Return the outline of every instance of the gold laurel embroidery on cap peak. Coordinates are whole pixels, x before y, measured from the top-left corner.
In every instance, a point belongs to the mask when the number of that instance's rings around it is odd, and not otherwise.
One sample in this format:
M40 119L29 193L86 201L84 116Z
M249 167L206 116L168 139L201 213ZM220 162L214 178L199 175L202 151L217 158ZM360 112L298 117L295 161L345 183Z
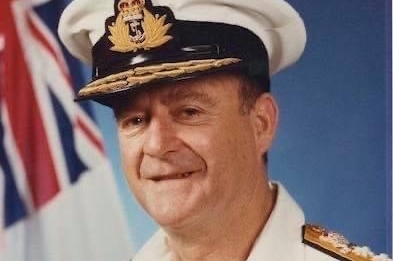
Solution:
M124 88L125 87L129 84L128 83L126 80L121 80L119 81L103 83L97 86L94 86L86 87L82 89L78 92L79 97L89 96L90 95L95 94L106 93L110 91L113 91Z
M137 67L121 73L110 75L101 79L99 79L90 83L80 90L78 94L81 97L92 95L101 94L124 89L132 89L136 85L142 84L163 78L175 77L184 74L188 74L209 69L237 63L241 61L239 58L224 58L222 59L190 60L191 61L181 62L167 63L156 65L141 67Z
M172 25L171 23L165 24L166 16L153 15L151 12L144 7L144 1L138 0L121 0L118 5L119 14L118 15L115 22L108 26L111 35L107 37L113 44L111 50L119 52L127 52L131 51L135 52L140 49L148 50L152 48L160 46L172 39L172 36L166 34ZM133 27L135 36L130 35L130 28Z
M381 254L377 255L372 252L368 247L360 246L354 244L349 242L345 237L335 232L331 232L319 226L307 224L304 228L304 234L303 239L305 244L311 244L312 247L316 246L326 252L331 253L339 257L339 260L354 261L393 261L392 259L385 254Z

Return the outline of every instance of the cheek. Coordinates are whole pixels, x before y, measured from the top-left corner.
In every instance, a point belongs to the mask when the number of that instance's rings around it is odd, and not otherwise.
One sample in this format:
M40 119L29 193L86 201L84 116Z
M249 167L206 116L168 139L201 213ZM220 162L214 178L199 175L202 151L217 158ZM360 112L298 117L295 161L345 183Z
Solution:
M185 144L193 150L193 152L203 159L207 168L206 184L205 188L205 192L209 194L217 190L218 184L224 184L229 181L224 177L229 173L236 156L236 151L232 150L235 146L235 139L230 135L225 134L226 130L219 127L210 127L212 128L198 129L198 131L185 133L182 138Z
M138 143L132 140L119 136L119 142L120 154L122 165L123 170L126 176L128 182L131 187L139 176L138 171L139 167L138 167L140 156Z
M224 129L218 129L210 132L201 134L195 147L196 152L203 158L207 167L206 178L202 187L210 206L214 206L216 212L217 211L227 208L229 204L235 200L235 195L237 195L239 186L243 187L242 171L247 171L243 161L239 161L239 157L241 154L237 145L238 140L232 131L228 131Z
M250 172L250 169L255 168L257 159L255 140L249 121L245 120L240 120L237 122L232 122L233 124L226 125L224 131L220 131L216 138L212 142L215 147L209 150L210 158L216 162L211 162L216 169L217 175L223 176L225 177L221 177L221 182L231 185L231 183L235 183L242 182L243 175Z

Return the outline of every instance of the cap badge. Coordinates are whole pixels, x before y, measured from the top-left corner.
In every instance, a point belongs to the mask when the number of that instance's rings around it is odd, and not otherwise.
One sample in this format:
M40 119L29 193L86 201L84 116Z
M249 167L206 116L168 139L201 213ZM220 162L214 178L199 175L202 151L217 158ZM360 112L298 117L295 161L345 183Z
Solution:
M115 22L108 26L110 33L108 38L113 44L112 51L123 52L128 52L132 51L135 52L140 49L147 50L160 46L172 39L172 36L166 34L172 25L170 22L165 25L166 15L159 16L158 14L152 14L145 6L145 0L120 0L117 5L117 16Z

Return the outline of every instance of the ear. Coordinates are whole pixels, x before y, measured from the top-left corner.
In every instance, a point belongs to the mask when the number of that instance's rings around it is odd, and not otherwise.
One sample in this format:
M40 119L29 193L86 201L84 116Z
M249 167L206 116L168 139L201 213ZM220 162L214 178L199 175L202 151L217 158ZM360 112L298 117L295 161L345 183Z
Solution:
M269 150L271 146L276 133L277 126L279 117L279 112L278 108L277 103L273 97L270 93L262 93L258 98L253 109L254 119L254 132L256 144L257 151L261 156Z

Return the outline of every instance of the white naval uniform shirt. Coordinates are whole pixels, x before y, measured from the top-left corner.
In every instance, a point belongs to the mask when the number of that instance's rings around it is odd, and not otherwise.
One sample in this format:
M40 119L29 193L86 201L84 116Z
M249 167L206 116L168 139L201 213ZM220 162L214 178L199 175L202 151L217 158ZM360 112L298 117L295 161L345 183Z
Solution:
M264 228L257 238L251 251L249 256L246 261L336 261L338 260L317 250L302 243L302 227L305 221L303 212L286 190L281 184L277 183L277 197L275 206ZM131 261L171 261L171 252L166 243L166 237L165 232L161 229L149 240L135 256Z

